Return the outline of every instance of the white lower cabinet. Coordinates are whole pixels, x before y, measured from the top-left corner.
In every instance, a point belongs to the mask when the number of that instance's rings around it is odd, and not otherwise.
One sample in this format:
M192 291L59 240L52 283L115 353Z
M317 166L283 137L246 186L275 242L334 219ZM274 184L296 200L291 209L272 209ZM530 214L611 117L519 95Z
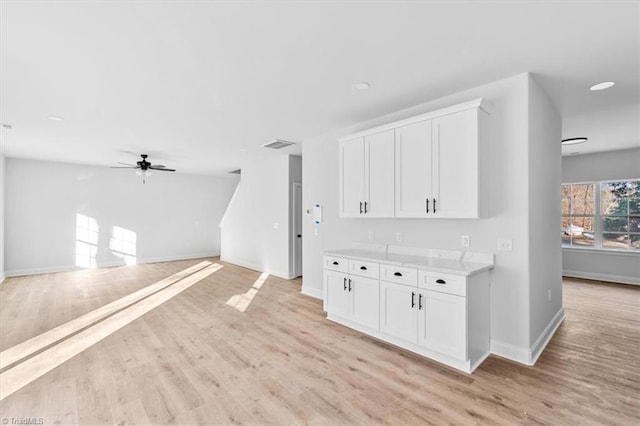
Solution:
M417 343L418 333L418 312L415 308L417 293L417 288L399 284L382 281L380 283L380 332L400 338L409 342Z
M379 282L377 278L364 277L326 269L324 273L325 289L325 297L324 306L330 317L338 318L375 330L379 330Z
M464 361L467 357L467 333L466 297L457 296L428 290L421 290L419 298L421 304L418 315L418 344L427 348Z
M468 276L438 273L385 264L376 264L372 262L348 261L349 271L357 271L366 265L367 278L329 269L333 267L343 269L347 260L325 259L325 308L329 319L357 329L378 338L467 372L472 372L490 353L490 299L488 270ZM340 266L332 264L337 261Z

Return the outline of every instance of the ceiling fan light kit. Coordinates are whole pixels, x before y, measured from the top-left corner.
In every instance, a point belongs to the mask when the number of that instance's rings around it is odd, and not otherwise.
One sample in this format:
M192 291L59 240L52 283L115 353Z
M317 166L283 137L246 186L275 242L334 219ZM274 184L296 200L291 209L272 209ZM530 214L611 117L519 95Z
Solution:
M163 165L155 165L147 161L148 155L146 154L141 154L142 160L137 162L136 165L129 164L125 163L118 163L124 166L114 166L110 168L119 168L132 169L136 170L136 174L143 177L143 184L146 184L146 177L151 176L152 174L152 170L173 172L177 171L174 169L170 169Z

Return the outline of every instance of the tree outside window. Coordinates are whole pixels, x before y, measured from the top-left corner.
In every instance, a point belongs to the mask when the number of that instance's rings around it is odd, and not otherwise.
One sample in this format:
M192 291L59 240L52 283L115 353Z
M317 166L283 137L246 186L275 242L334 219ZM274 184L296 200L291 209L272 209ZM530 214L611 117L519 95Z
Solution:
M588 247L618 250L640 250L640 179L621 181L610 181L594 183L562 184L562 226L561 230L563 247Z
M595 218L595 197L594 184L572 184L572 185L562 185L562 244L568 246L594 246L594 240L595 232L594 228Z
M603 182L601 185L601 218L603 237L602 245L606 248L640 249L640 181L620 181L618 182Z

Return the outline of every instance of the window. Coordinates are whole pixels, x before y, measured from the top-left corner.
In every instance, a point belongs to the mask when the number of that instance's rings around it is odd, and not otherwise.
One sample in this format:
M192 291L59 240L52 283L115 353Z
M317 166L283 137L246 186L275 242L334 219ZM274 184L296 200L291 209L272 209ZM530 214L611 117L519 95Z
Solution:
M573 185L562 185L562 239L563 245L574 246L594 246L594 242L595 232L594 228L595 220L595 184L573 184Z
M640 249L640 181L620 181L618 182L603 182L600 189L602 232L602 245L606 248L629 248Z
M562 226L561 224L562 243L564 247L588 247L605 249L640 250L640 180L629 180L627 181L611 181L592 183L568 184L562 185Z

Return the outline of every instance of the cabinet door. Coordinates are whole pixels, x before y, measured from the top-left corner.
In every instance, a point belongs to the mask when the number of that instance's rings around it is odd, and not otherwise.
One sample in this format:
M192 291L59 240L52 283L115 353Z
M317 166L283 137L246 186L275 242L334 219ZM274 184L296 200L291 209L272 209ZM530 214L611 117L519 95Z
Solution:
M478 167L478 113L477 109L472 109L437 118L432 121L433 159L433 175L432 198L436 201L435 215L441 217L464 218L473 218L478 217L478 188L479 184Z
M367 327L377 330L379 329L379 281L375 279L351 276L347 279L350 279L350 320Z
M394 158L395 154L394 141L394 129L390 130L365 137L365 186L366 216L371 217L394 217Z
M347 276L338 272L326 270L324 272L325 297L324 304L325 310L330 314L344 318L348 318L349 312L349 296L348 289L345 288Z
M364 191L365 167L364 138L358 138L340 143L340 216L345 217L359 217L363 215L363 210L361 211L361 203L363 204L365 200Z
M426 290L422 290L422 306L419 312L419 325L418 344L427 348L461 360L467 360L467 344L466 301L464 297Z
M431 212L431 205L427 210L427 200L431 203L432 172L431 167L432 158L431 145L431 121L425 121L396 129L396 154L395 159L396 163L395 170L396 177L395 184L395 214L399 217L425 217L430 215L427 211Z
M381 281L380 284L380 331L392 336L414 343L417 343L417 317L418 313L417 306L417 288L408 286Z

